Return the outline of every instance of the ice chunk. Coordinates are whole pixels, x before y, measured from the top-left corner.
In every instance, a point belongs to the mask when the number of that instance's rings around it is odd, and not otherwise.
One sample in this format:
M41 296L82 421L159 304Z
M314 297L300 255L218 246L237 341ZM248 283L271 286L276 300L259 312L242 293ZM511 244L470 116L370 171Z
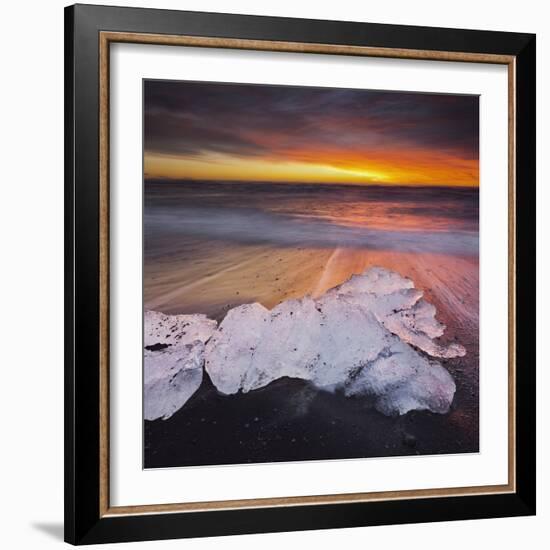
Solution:
M188 344L172 349L166 349L155 352L145 351L144 360L144 419L153 420L158 418L167 419L184 405L200 386L203 375L204 351L204 343L197 340L192 344Z
M450 374L438 363L428 361L417 353L409 346L399 341L395 341L391 347L385 350L375 361L359 369L356 375L345 384L345 395L366 395L375 397L375 407L381 412L387 415L404 414L411 410L429 410L436 413L447 413L455 392L455 384Z
M466 351L460 344L452 343L447 346L443 346L432 340L443 334L446 327L435 318L436 312L435 307L424 300L422 291L415 289L412 281L384 268L374 267L360 275L354 275L346 282L328 292L344 296L352 303L357 304L370 310L385 327L404 341L420 349L431 356L436 357L450 358L465 355Z
M364 303L348 299L350 295L330 292L317 300L307 297L302 299L285 301L270 311L257 304L237 307L226 317L207 346L205 367L214 385L223 393L247 392L265 386L274 380L286 376L310 381L319 388L329 390L340 388L348 395L367 395L375 398L375 407L385 414L403 414L413 409L425 409L441 413L448 411L455 391L454 380L442 366L425 358L387 329ZM372 296L365 296L367 302L372 303Z
M385 296L401 290L413 289L414 285L413 281L393 271L380 267L373 267L360 274L354 274L346 281L333 290L337 290L338 294L357 295L364 293L370 293L379 296Z
M144 316L144 347L154 346L159 344L163 347L171 346L176 347L182 345L189 344L197 340L205 342L210 338L217 325L216 321L209 319L204 314L182 315L167 315L160 312L146 310Z
M216 327L216 322L203 315L179 315L169 316L155 311L146 311L144 318L144 419L168 418L183 406L199 387L203 376L204 353L205 343L211 336Z
M269 310L257 303L239 306L229 310L218 330L213 335L205 352L205 367L217 389L226 394L234 394L244 387L246 377L250 370L253 354L263 333L267 319L271 317Z
M372 268L315 299L309 296L283 302L271 310L257 303L241 305L230 310L219 327L203 315L168 316L155 312L147 312L145 319L145 418L167 418L185 403L201 384L203 364L217 390L225 394L253 391L283 376L308 380L317 387L326 390L340 389L348 396L369 396L383 414L402 414L415 409L443 413L448 411L455 392L455 384L449 373L438 363L428 357L454 357L465 353L464 347L455 344L444 346L433 340L443 335L445 327L437 321L435 307L424 300L422 291L415 289L412 281L384 268Z

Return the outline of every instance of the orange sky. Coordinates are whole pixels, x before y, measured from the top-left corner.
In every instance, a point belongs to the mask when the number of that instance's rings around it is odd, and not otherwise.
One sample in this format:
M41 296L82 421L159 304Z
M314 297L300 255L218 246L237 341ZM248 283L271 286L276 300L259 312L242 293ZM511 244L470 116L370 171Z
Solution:
M144 169L146 178L246 181L271 181L403 185L477 186L479 181L478 138L478 99L471 96L455 96L286 87L151 81L145 87L145 136Z
M416 152L412 154L399 153L355 158L319 155L318 158L305 161L272 159L242 158L234 155L214 154L205 154L198 158L154 153L145 153L144 166L147 177L175 179L185 179L263 181L276 181L368 184L406 184L429 185L478 186L478 161L471 159L458 159L446 154L436 155L430 152Z

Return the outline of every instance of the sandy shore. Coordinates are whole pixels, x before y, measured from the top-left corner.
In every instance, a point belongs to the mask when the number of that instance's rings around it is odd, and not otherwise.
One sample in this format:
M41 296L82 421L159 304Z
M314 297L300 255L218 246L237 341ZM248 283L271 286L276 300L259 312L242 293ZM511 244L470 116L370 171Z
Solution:
M189 260L185 254L174 254L171 259L146 263L144 278L145 308L171 314L182 313L204 313L215 318L223 317L224 311L239 304L257 301L269 308L288 298L297 298L308 294L319 296L329 289L342 283L352 275L373 266L385 267L412 279L417 287L425 291L427 299L433 303L444 317L461 324L478 325L478 259L465 257L343 248L330 249L308 248L278 248L267 246L232 246L210 242L198 253L202 243L198 242L193 247L193 260Z

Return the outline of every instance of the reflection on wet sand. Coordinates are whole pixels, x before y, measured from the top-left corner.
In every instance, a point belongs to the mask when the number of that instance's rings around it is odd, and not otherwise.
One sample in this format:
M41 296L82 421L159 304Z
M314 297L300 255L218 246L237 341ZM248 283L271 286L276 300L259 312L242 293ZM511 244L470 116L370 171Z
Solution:
M286 248L252 245L233 247L223 242L204 244L197 242L196 247L202 249L203 257L198 253L192 262L184 256L168 261L160 261L145 267L145 308L170 313L204 313L213 318L220 319L228 309L240 304L258 301L269 309L287 298L298 298L308 294L319 296L329 289L342 283L353 274L361 273L368 267L383 266L412 279L417 287L425 291L427 299L433 303L441 314L462 323L478 325L478 263L476 258L447 256L442 254L414 253L343 248L330 249Z

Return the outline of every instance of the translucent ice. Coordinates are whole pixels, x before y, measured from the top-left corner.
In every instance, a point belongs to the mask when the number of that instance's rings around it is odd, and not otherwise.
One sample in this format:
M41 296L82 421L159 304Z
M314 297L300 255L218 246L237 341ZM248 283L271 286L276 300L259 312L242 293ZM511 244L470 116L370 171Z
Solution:
M243 305L230 309L219 327L203 315L170 316L147 311L145 319L145 418L169 418L201 385L203 364L217 390L225 394L252 391L282 377L303 378L323 390L340 390L349 396L367 396L373 400L377 409L387 415L402 414L415 409L443 413L448 411L455 392L455 383L445 368L429 357L452 357L465 355L465 349L457 344L444 346L433 340L443 334L445 327L435 319L436 308L424 300L412 281L384 268L372 268L329 291L317 299L308 296L283 302L271 310L257 303Z
M422 299L423 292L414 288L412 281L386 269L376 267L368 270L360 275L354 275L346 282L334 289L330 290L327 294L335 293L341 296L345 296L351 302L357 304L370 310L385 327L404 341L415 346L431 356L436 357L450 358L465 355L465 350L462 346L453 343L446 347L439 344L432 339L442 336L446 327L435 319L436 307Z
M180 315L168 316L158 312L146 311L144 319L144 419L168 418L183 406L199 387L202 381L205 343L216 328L216 323L202 315Z
M422 299L422 292L415 289L411 281L383 268L373 268L326 293L317 300L310 297L285 301L270 311L259 304L249 304L237 307L230 311L206 346L205 367L214 385L223 393L247 392L264 386L283 376L304 379L323 389L341 389L348 395L367 395L374 398L377 409L386 414L403 414L412 409L426 409L439 413L447 412L454 396L455 385L451 376L442 366L416 351L409 343L433 356L451 357L465 354L461 346L444 347L434 342L433 338L442 335L444 328L435 318L435 308Z

